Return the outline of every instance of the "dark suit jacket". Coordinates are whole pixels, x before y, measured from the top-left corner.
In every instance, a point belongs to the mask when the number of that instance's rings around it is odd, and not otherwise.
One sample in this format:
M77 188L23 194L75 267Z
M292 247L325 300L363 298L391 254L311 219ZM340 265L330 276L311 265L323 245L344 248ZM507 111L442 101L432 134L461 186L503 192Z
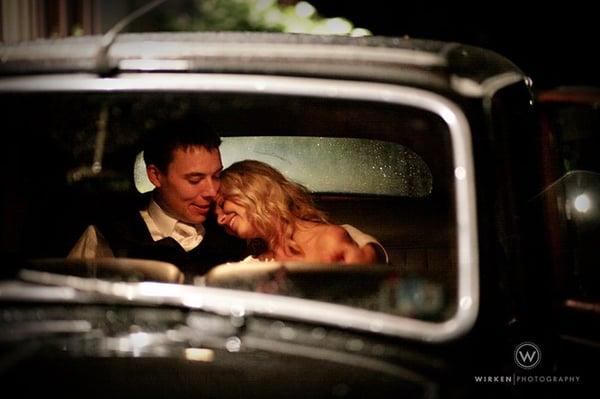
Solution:
M98 221L96 225L108 242L115 256L150 259L168 262L177 266L186 275L186 281L191 281L192 276L204 274L213 267L224 262L238 261L246 256L246 243L242 240L227 234L219 227L211 213L204 225L206 233L203 240L198 246L187 253L173 238L169 237L154 242L140 213L136 206L105 221Z

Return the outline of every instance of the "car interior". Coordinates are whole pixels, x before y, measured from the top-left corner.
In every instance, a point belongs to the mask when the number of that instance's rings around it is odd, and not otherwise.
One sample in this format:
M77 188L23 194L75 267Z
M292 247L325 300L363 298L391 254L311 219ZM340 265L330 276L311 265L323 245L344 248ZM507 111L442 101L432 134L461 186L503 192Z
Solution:
M313 165L316 171L329 172L313 190L316 203L337 224L349 224L377 238L387 251L390 267L405 276L421 276L444 284L450 297L456 296L457 272L454 172L451 142L447 125L435 114L412 107L380 103L290 96L284 98L264 95L209 93L157 93L109 94L72 93L36 94L1 96L0 101L7 124L19 130L16 143L5 151L2 162L7 190L2 195L3 220L1 240L2 253L20 258L60 258L65 256L87 226L109 215L111 210L136 200L139 189L134 170L140 142L145 130L160 118L199 117L208 119L223 137L222 155L225 167L233 161L249 158L275 161L273 166L297 163L286 154L274 154L265 147L271 138L287 138L292 144L285 147L294 152L294 139L306 137L324 140L331 144L357 139L364 140L343 153L332 152L330 163ZM304 162L300 160L298 168L315 163L330 150L316 153L308 148ZM370 193L370 187L344 187L343 178L346 182L382 179ZM351 171L350 176L336 178L341 161L335 157L343 158ZM411 155L398 157L396 149L385 150L387 145L398 146ZM383 157L368 145L379 146L389 153ZM260 138L251 149L243 138ZM391 170L392 178L385 176L389 162L395 162ZM312 173L303 184L311 188ZM359 179L351 173L368 173Z

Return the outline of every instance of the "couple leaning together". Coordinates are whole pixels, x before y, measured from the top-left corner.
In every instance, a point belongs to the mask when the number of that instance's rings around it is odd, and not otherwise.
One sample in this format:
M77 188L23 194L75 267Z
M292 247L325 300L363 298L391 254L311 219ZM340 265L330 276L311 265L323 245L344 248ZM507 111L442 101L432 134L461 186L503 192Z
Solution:
M203 274L218 264L245 259L260 260L357 263L386 263L386 252L374 238L349 225L340 226L329 222L324 213L314 206L309 192L302 186L288 180L277 170L262 162L248 160L235 163L223 171L219 147L222 139L208 127L185 121L177 121L157 126L148 136L143 149L148 177L155 187L152 192L142 196L142 202L131 209L115 210L112 217L89 226L68 255L69 258L123 257L153 259L176 264L187 276Z

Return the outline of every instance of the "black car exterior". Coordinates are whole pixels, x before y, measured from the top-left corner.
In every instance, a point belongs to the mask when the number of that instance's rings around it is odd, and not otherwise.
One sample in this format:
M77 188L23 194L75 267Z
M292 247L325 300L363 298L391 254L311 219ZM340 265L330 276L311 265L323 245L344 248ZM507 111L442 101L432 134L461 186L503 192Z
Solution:
M5 389L25 394L51 391L62 396L212 397L520 397L541 390L558 395L595 384L593 374L584 364L597 353L597 336L580 335L578 330L565 337L557 320L562 299L554 280L552 241L548 239L548 214L534 199L547 188L551 133L539 129L531 81L518 67L494 52L459 44L397 38L343 38L318 36L238 33L121 34L99 62L99 37L42 41L2 47L0 93L4 119L22 120L25 127L13 150L2 159L2 170L9 171L22 164L24 172L7 178L12 190L3 193L2 253L11 265L0 289L2 301L0 377ZM25 121L27 104L40 108L44 100L71 105L88 96L132 95L134 100L121 108L168 103L168 95L177 99L201 93L197 103L210 110L211 104L234 104L247 130L230 121L232 116L214 111L212 115L233 137L276 136L285 125L286 137L303 135L337 138L336 125L346 119L344 130L351 137L381 140L393 133L385 127L395 122L409 133L398 142L413 150L430 166L434 194L426 210L440 210L430 219L406 219L411 236L450 246L449 252L437 252L438 248L400 247L394 239L402 229L376 231L395 259L391 269L373 269L387 278L388 270L399 270L401 275L417 263L411 261L417 253L428 267L437 253L450 259L444 271L431 267L423 275L444 280L448 298L443 316L387 315L372 309L352 311L327 302L321 296L302 293L304 299L242 291L232 282L215 282L211 288L174 284L173 274L141 278L158 282L111 282L98 271L107 265L96 265L94 278L53 268L40 270L29 259L62 256L74 241L78 221L50 218L43 221L62 225L54 238L33 229L38 221L27 216L66 206L59 194L63 187L42 184L36 194L49 193L36 213L27 190L33 175L43 169L64 179L63 170L71 170L69 147L61 155L44 151L57 146L40 121ZM356 196L327 191L320 199L344 216L366 204L392 214L392 219L406 216L421 206L416 200L395 202L386 197ZM121 180L108 173L95 180L93 168L69 175L85 184L100 181L105 192L119 192ZM136 157L126 142L131 135L117 135L122 142L103 161L122 151L129 159ZM81 202L95 199L83 194L66 207L83 213ZM301 285L291 266L286 277L297 288ZM79 132L98 148L94 130ZM55 125L64 116L39 112ZM32 153L37 162L23 166L23 155ZM143 96L159 92L162 103ZM357 278L364 280L364 269L355 270ZM441 137L436 148L426 142ZM323 121L323 127L313 127L310 122ZM422 139L429 128L433 139ZM132 167L113 163L118 170Z

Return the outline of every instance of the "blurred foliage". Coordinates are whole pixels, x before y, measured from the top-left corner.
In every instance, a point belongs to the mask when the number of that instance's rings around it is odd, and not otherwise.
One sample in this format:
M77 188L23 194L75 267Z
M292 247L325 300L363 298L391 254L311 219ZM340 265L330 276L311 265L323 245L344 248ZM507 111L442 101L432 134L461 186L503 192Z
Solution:
M266 15L268 10L272 9L274 1L240 0L195 0L190 12L177 14L167 21L170 30L187 31L283 31L283 26L272 20L269 20Z
M364 29L356 29L351 22L343 18L325 18L319 15L316 9L307 1L286 0L174 0L160 7L161 12L152 13L153 17L140 19L133 24L133 30L146 31L266 31L321 34L335 34L359 36L367 35L371 33ZM135 5L140 4L135 0Z

